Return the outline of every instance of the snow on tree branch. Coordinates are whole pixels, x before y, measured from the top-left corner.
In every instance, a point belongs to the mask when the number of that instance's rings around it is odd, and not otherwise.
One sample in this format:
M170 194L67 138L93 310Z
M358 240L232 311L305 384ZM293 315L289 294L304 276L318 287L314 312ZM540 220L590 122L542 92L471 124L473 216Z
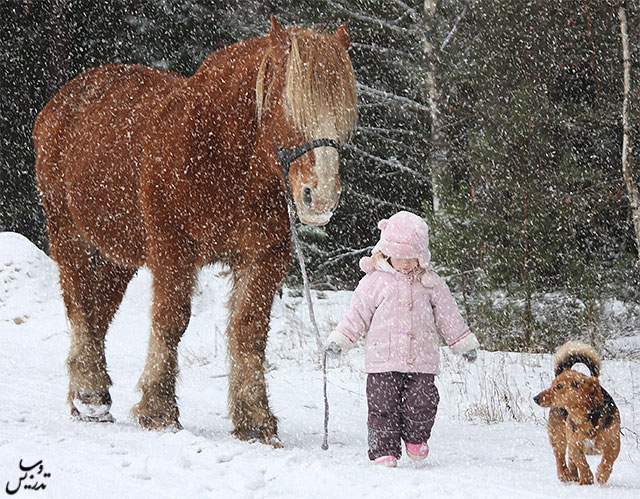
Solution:
M341 11L350 16L361 21L367 21L379 25L399 34L411 36L415 36L415 31L399 26L378 17L374 17L362 11L357 11L347 8L340 2L327 0L327 4L339 11Z
M399 49L392 48L386 47L376 44L371 44L359 42L351 42L352 47L364 49L380 53L380 54L389 55L402 58L407 58L412 60L419 63L420 57L415 54L411 52ZM403 59L398 59L392 62L401 64L406 65L407 61Z
M346 186L346 190L348 191L350 196L369 202L378 206L385 206L390 207L397 211L400 210L410 211L414 211L414 208L405 205L400 203L392 202L385 200L373 195L367 194L363 194L348 186Z
M426 182L429 182L429 178L412 168L409 167L397 161L393 160L388 160L372 154L352 144L345 146L345 147L357 153L358 154L374 161L392 168L398 170L408 173L413 176Z
M442 53L445 48L451 40L457 29L459 23L466 13L468 9L468 5L465 5L462 11L456 19L452 28L443 42L440 47L439 53Z
M409 15L414 22L418 23L422 22L422 17L417 11L402 0L392 0L392 3L400 7L404 10L407 15Z
M347 258L356 256L360 254L369 252L374 246L368 246L360 249L355 249L346 247L327 259L326 261L318 266L318 270L322 270L327 267L344 259Z
M388 101L394 101L398 102L412 110L430 112L430 108L412 99L402 96L381 90L379 90L361 83L357 83L357 88L360 93L374 97L386 99Z

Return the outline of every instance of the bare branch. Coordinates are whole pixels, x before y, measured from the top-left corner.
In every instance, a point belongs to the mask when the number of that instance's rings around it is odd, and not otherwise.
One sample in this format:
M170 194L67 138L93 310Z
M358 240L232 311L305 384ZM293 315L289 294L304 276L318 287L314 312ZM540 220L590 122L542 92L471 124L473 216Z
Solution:
M362 11L356 11L352 8L348 8L338 1L327 0L327 5L328 5L356 19L373 23L379 25L397 33L410 36L415 35L415 33L407 29L388 22L377 17L374 17Z
M359 126L358 129L359 131L375 133L392 133L414 135L419 135L415 130L411 130L395 128L368 127L363 126Z
M350 194L357 198L376 205L381 206L386 206L394 208L396 210L414 211L414 208L409 207L398 203L394 203L386 200L384 200L375 196L362 194L356 191L352 188L348 188Z
M358 42L352 42L352 47L365 49L378 52L385 55L399 56L400 57L409 58L416 62L418 62L420 58L413 53L403 50L385 47L379 45L369 44ZM397 61L406 64L407 61L399 60Z
M403 133L404 137L397 138L390 137L391 131L389 130L380 128L378 129L371 128L367 129L358 128L358 130L369 135L377 138L387 143L387 144L391 144L401 149L411 152L414 146L411 142L406 140L406 135L415 136L419 135L416 133L412 133L404 134Z
M467 7L466 3L462 11L456 19L454 25L445 39L442 44L438 52L442 53L445 48L448 44L452 38L457 28L459 22L466 13L468 9L468 5Z
M430 108L414 100L388 92L370 87L361 83L357 83L357 89L364 94L386 99L390 101L395 101L407 106L411 109L427 112L430 112Z
M342 251L330 257L323 263L318 266L318 270L322 270L326 267L346 258L356 256L360 254L365 253L371 250L374 246L369 246L364 248L360 249L345 248L346 251Z
M388 160L372 154L367 152L363 149L359 148L352 144L344 146L347 148L355 152L360 155L373 160L376 162L397 170L402 171L411 175L426 182L430 182L429 181L428 177L417 171L411 168L406 166L399 162L394 160Z
M405 12L405 14L409 15L414 22L419 23L423 21L419 13L415 9L411 7L402 0L392 0L393 3L402 8Z

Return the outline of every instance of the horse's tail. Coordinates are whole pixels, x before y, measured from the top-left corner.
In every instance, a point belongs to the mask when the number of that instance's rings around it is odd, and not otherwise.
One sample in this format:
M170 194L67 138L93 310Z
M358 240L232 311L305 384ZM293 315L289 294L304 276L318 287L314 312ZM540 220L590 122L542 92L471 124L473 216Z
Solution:
M559 375L563 370L572 368L575 364L580 363L584 364L589 370L592 376L598 377L600 373L600 361L599 356L593 347L582 342L576 341L570 341L559 347L554 355L553 362L555 376Z

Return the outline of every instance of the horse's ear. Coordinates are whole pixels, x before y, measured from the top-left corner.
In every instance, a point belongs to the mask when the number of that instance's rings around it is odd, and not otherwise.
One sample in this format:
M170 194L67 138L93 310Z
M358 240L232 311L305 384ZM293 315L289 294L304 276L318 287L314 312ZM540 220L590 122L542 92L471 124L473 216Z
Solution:
M271 15L271 26L269 35L272 42L273 47L278 50L280 50L284 53L288 52L290 45L290 39L287 32L283 27L273 15Z
M346 22L339 26L336 30L333 36L335 37L344 48L346 50L348 50L350 46L350 40L351 42L350 36L347 31L347 24Z

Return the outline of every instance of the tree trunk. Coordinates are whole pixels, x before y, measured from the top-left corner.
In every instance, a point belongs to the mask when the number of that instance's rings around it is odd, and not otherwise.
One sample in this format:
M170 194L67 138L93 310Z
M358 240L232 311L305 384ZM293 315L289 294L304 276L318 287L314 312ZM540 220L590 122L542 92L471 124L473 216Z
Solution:
M528 351L537 351L539 346L535 344L537 340L535 333L535 329L532 308L532 302L533 288L531 280L530 263L530 259L531 247L529 233L529 202L530 194L527 192L527 200L523 208L522 246L522 257L521 278L525 299L525 306L523 316L523 327Z
M638 255L637 263L640 264L640 197L637 185L634 180L633 176L631 127L629 121L629 104L631 89L631 61L627 25L627 19L624 1L619 8L619 12L623 53L624 83L624 92L622 116L623 124L622 167L622 171L628 194L631 210L631 215L634 229L636 248Z
M56 0L52 0L44 4L47 6L44 10L46 17L43 28L44 35L47 43L47 53L42 55L47 58L47 79L46 100L50 100L73 75L74 68L70 53L71 35L69 25L73 15L65 12L64 1ZM76 43L80 43L79 39Z
M426 62L426 81L430 112L431 124L431 133L432 151L430 164L432 189L432 207L434 215L438 215L440 211L440 198L441 194L440 181L441 174L446 165L447 156L446 143L443 132L442 121L439 109L440 95L436 76L437 54L434 42L436 17L436 0L424 0L424 24L425 28L424 51Z

